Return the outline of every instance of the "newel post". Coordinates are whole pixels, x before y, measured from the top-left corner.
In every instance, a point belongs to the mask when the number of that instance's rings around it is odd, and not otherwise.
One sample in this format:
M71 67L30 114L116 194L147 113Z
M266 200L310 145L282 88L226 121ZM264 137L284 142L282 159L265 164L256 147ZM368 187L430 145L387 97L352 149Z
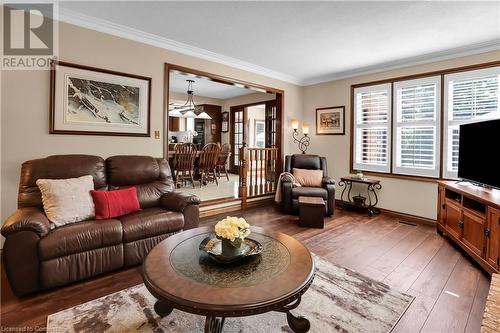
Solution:
M247 153L247 149L245 143L243 143L243 145L240 149L240 196L242 201L241 206L242 204L242 209L246 209L247 207L247 178L248 168Z

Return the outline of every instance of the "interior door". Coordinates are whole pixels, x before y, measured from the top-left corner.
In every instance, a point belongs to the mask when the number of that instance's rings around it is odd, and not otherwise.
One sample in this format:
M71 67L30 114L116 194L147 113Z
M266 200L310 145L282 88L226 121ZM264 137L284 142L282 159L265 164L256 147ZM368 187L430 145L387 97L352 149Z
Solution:
M245 130L246 108L242 107L231 109L231 139L230 141L232 153L231 156L231 160L230 171L233 173L239 174L240 158L240 148L244 146L245 140Z
M278 128L277 122L278 124L277 110L276 101L275 100L266 103L265 120L265 133L266 131L265 140L265 148L274 148L277 146Z

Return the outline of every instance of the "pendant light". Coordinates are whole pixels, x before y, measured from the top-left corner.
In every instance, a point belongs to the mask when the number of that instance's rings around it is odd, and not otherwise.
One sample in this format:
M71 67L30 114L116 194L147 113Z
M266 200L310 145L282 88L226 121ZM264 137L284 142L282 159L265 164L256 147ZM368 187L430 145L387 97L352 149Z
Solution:
M188 97L186 102L183 106L176 107L169 111L169 116L186 118L207 119L212 119L207 113L203 111L203 109L196 105L193 98L194 94L193 87L194 80L186 80L188 83L188 88L187 93Z

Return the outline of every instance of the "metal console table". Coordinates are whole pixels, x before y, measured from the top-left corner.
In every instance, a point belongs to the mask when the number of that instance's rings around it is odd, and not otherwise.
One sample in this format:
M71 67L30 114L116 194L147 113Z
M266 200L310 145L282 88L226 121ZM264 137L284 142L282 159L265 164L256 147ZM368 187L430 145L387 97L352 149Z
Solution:
M367 211L370 217L380 213L380 210L376 207L378 200L377 191L381 189L382 187L379 180L375 180L366 178L342 177L338 184L341 187L343 187L341 195L340 208L343 209L347 208L362 209ZM366 193L366 197L362 196L359 194L356 196L352 196L351 194L353 183L363 184L367 186ZM345 195L346 190L347 192L346 198Z

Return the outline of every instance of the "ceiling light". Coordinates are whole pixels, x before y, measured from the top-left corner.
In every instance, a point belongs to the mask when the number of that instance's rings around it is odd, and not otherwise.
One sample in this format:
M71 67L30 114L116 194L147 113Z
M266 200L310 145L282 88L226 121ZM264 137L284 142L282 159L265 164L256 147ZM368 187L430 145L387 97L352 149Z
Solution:
M186 112L181 116L184 118L197 118L197 115L191 110L190 110Z
M200 113L196 118L199 119L211 119L211 117L205 112Z
M178 117L189 118L212 119L211 117L198 106L195 103L193 98L194 94L193 86L194 80L187 79L188 87L187 93L188 97L184 105L175 108L171 111L169 109L169 116ZM171 112L174 112L173 116Z
M182 114L178 108L174 108L174 109L169 110L168 115L171 117L182 117Z

